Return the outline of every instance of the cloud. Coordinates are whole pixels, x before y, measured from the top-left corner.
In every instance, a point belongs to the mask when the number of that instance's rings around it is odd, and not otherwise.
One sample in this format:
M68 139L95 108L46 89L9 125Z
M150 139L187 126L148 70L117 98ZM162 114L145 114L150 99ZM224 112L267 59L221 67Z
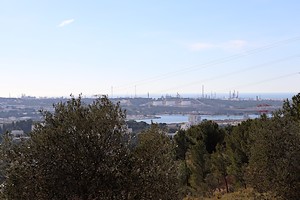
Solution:
M65 20L61 22L58 26L59 27L63 27L72 23L76 20L72 19L67 19L69 20Z
M244 40L232 40L228 42L227 42L225 46L224 44L224 47L233 49L241 49L246 47L247 45L248 47L248 42Z
M215 48L215 45L210 43L193 43L195 44L190 44L189 47L190 50L195 51L210 49Z
M238 40L231 40L226 42L220 43L204 43L200 42L198 43L194 43L187 45L188 49L192 50L193 51L199 51L213 49L230 50L240 50L245 48L250 45L249 44L246 40L242 40L236 39Z

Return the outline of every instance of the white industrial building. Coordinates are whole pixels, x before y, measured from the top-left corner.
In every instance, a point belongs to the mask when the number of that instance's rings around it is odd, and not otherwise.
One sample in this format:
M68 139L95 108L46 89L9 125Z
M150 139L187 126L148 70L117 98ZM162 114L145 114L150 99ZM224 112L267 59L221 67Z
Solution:
M180 105L183 106L190 106L192 104L191 101L181 101Z
M176 105L176 101L170 100L172 101L166 101L165 104L167 106L175 106Z
M181 129L186 130L190 128L192 126L197 125L201 123L201 116L197 114L190 114L188 118L188 122L182 125L181 124Z
M163 101L153 101L152 104L154 106L163 106Z

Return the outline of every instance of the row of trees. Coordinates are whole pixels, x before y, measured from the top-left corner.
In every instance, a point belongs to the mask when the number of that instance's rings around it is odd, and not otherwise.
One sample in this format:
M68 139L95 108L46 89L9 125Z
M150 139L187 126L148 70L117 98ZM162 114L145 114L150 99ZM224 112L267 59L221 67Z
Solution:
M300 93L290 101L285 101L282 109L278 111L270 119L263 115L260 119L248 120L237 126L220 127L212 121L206 121L185 131L180 129L173 140L165 135L166 130L156 125L152 125L148 130L136 135L128 134L125 119L125 113L118 104L113 104L105 97L98 99L89 105L84 104L80 98L71 98L68 102L56 104L54 114L43 110L44 123L38 124L30 135L31 139L18 143L12 142L9 137L5 137L1 145L1 158L0 169L2 180L1 197L5 199L126 199L182 199L185 195L199 197L210 196L217 191L229 192L249 187L253 188L258 192L270 194L273 198L292 199L300 199Z
M192 127L186 131L181 131L175 137L177 158L180 162L180 177L181 191L186 194L191 194L195 196L209 196L216 191L223 191L227 192L249 187L253 188L257 191L263 193L267 192L274 197L286 199L300 199L300 93L292 98L292 101L285 101L282 109L274 113L272 117L263 116L259 119L248 120L235 127L230 126L221 128L216 123L209 121L202 122L200 125Z

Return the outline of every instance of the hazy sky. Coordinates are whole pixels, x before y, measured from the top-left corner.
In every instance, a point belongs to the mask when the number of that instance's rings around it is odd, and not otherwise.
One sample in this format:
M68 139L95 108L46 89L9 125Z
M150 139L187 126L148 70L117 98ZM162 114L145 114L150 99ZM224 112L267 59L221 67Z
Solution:
M203 84L207 93L227 93L231 90L238 90L242 93L249 92L300 92L300 0L191 0L187 1L173 0L100 0L96 1L58 0L0 0L0 67L1 71L0 88L0 96L19 96L23 94L35 96L65 96L82 93L86 95L99 94L123 94L129 96L136 94L169 94L200 93Z

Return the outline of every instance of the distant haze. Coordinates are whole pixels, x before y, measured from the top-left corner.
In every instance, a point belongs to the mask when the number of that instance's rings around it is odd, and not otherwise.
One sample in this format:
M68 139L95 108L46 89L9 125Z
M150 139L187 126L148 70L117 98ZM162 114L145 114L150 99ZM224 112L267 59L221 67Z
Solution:
M238 95L239 99L257 99L255 98L264 99L268 99L281 100L290 99L295 95L298 93L262 93L256 92L258 93L242 93ZM229 97L229 93L222 93L210 94L204 94L204 98L211 98L228 99ZM200 93L198 94L181 94L180 97L183 98L202 98L202 94ZM177 94L150 94L149 95L150 98L159 98L168 96L175 97L176 97ZM134 94L130 95L123 94L119 94L112 97L115 98L119 98L123 97L134 98ZM148 96L147 94L140 94L135 97L147 98ZM111 97L109 94L107 95Z

